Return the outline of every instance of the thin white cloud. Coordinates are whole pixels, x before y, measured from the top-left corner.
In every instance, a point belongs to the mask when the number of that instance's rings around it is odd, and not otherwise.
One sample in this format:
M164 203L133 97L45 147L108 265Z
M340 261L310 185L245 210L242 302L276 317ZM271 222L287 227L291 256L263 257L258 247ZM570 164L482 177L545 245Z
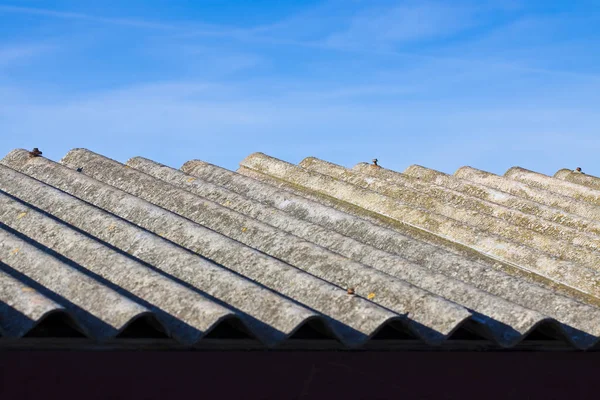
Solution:
M226 31L208 31L204 29L194 30L182 35L188 37L226 34L231 37L246 42L279 45L290 45L335 50L362 50L367 52L381 51L381 48L373 48L373 44L395 42L431 37L436 35L452 33L474 24L473 15L477 8L463 6L454 2L451 6L446 3L422 2L396 2L394 6L382 5L382 1L356 2L350 4L346 1L331 0L271 23L247 28L233 28Z
M48 52L54 48L54 46L50 44L25 43L21 44L16 44L4 45L0 44L0 68L3 68L18 64Z
M476 22L473 17L477 9L472 7L467 7L456 4L425 2L410 2L390 7L380 7L368 8L360 12L351 19L348 27L330 35L325 40L326 44L336 47L370 47L382 45L389 45L449 35L463 30L474 25Z
M175 25L153 22L139 19L117 18L108 18L73 12L57 11L48 9L28 7L14 6L0 5L0 12L33 15L56 18L75 20L86 20L92 22L96 22L117 25L121 25L133 27L144 28L168 30L178 29Z
M157 30L166 32L174 39L181 39L198 37L213 38L226 38L240 41L271 43L275 42L276 38L260 37L255 37L254 34L269 30L269 27L241 28L232 26L218 25L205 23L198 21L191 23L160 22L137 18L122 18L108 17L68 11L59 11L42 8L26 7L6 5L0 5L0 14L5 13L23 14L30 15L67 20L71 20L86 21L96 23L121 26L133 28Z
M471 62L479 63L483 66L491 63L478 60L461 59L454 57L408 52L376 44L388 44L406 40L412 40L455 31L463 29L471 23L473 8L462 7L456 4L451 7L442 3L423 2L413 3L405 3L399 6L386 8L371 6L354 15L346 11L335 17L331 17L323 13L341 11L341 4L332 1L323 5L271 24L248 28L231 27L198 23L188 26L127 18L109 18L81 13L40 8L0 5L0 13L17 13L63 19L78 20L140 28L165 30L172 34L174 39L181 39L197 37L223 37L246 43L301 47L324 50L351 52L381 56L393 56L408 57L422 61ZM241 69L256 63L256 59L247 59L232 60L241 65ZM335 31L331 26L350 25L347 29ZM539 68L539 72L552 73L553 71ZM519 68L516 63L512 63L509 68ZM495 63L497 67L502 63Z
M267 25L244 29L234 29L218 31L193 30L178 37L183 38L191 38L204 35L225 36L243 43L282 46L290 46L334 52L353 53L359 55L406 58L425 63L433 63L487 69L492 68L525 73L562 76L576 78L596 78L596 75L530 65L522 60L514 58L490 58L468 53L463 56L461 49L469 44L461 44L457 51L449 52L443 50L414 52L403 50L401 45L416 41L449 36L481 24L479 17L498 11L515 11L519 2L512 5L494 1L488 2L469 3L462 1L454 3L425 1L421 2L411 1L384 7L377 0L361 3L363 8L353 13L349 11L348 4L331 1L319 6ZM521 19L517 18L507 24L518 24Z

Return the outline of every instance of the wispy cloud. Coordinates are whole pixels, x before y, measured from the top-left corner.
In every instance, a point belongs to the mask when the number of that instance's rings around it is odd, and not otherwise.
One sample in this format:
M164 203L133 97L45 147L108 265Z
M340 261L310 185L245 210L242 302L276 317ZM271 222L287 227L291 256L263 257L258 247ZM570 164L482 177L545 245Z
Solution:
M179 29L174 25L138 19L118 18L109 18L80 13L64 11L59 11L48 9L16 6L0 5L0 13L11 13L24 14L63 19L76 20L82 20L101 23L117 25L121 25L140 28L145 28L167 30Z
M474 16L476 8L463 6L457 4L426 2L420 1L385 7L370 7L351 18L348 27L325 38L325 43L335 47L378 46L389 45L450 35L472 26L476 23Z
M52 44L27 43L17 44L4 45L0 44L0 68L16 65L20 63L46 53L54 48Z
M241 29L237 28L205 30L192 30L177 37L185 39L209 35L226 37L251 45L269 45L283 47L296 47L305 49L381 57L396 57L427 63L434 63L475 68L493 68L532 74L557 75L596 79L595 75L528 64L525 58L509 57L482 57L481 54L493 54L499 43L491 38L497 36L495 29L490 34L488 48L481 51L487 41L479 39L473 45L478 51L468 51L469 41L463 42L458 46L450 45L447 52L444 45L415 51L413 44L425 41L451 38L455 35L484 24L485 20L496 12L517 12L523 5L519 2L485 1L477 2L458 1L453 3L434 1L405 1L392 3L376 1L354 2L349 7L347 2L330 1L270 24ZM521 25L526 23L523 18L516 17L506 25ZM502 23L499 31L505 29ZM527 32L530 36L536 32ZM485 34L479 33L485 39Z
M244 42L280 45L290 45L310 48L336 50L360 51L369 53L385 51L381 45L428 38L451 34L471 26L476 22L473 17L479 7L467 6L456 3L449 5L443 2L421 1L409 1L395 2L391 4L377 0L366 2L357 1L353 2L330 0L271 23L247 28L231 28L223 30L214 30L196 29L182 35L188 37L211 35L226 35Z
M346 3L331 1L322 5L272 23L253 27L239 27L208 24L197 22L185 25L131 18L111 18L75 12L6 5L0 5L0 13L14 13L72 20L80 20L98 23L145 29L155 29L167 32L174 41L194 39L198 37L231 39L238 42L259 45L290 46L329 51L339 51L380 56L391 56L408 57L425 61L470 61L454 57L405 51L392 45L404 42L451 34L472 25L475 8L454 4L450 7L445 3L423 2L405 2L398 6L382 6L369 2L366 8L361 2L360 8L353 11L344 10ZM236 64L256 63L256 59L247 58L243 60L234 60Z
M201 69L203 74L215 77L221 77L238 72L247 70L265 63L264 57L255 52L239 49L226 49L222 46L194 44L186 44L170 43L162 46L157 52L159 56L164 55L166 50L173 57L183 63L185 63L191 68Z
M69 11L59 11L50 9L7 5L0 5L0 14L5 13L32 15L43 17L67 20L73 20L143 29L157 30L165 32L175 39L199 37L214 38L226 38L249 42L273 42L277 39L270 37L261 37L255 35L269 31L270 26L262 26L246 28L231 26L210 24L199 21L195 21L192 23L179 23L160 22L138 18L116 18Z

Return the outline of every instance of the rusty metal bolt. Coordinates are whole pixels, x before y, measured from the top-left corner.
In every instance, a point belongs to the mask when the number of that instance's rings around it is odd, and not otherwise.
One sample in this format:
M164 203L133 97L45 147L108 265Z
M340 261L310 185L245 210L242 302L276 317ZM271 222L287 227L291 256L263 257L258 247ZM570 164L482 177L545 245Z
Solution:
M33 148L33 150L29 152L29 156L32 157L38 157L42 155L43 153L37 148Z

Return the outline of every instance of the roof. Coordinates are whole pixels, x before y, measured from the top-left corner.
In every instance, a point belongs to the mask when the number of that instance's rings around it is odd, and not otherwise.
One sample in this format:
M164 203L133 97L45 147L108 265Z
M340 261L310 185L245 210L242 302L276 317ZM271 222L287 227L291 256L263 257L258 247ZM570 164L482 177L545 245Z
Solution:
M178 170L138 156L123 164L85 149L73 149L59 163L15 149L0 162L0 346L137 346L177 348L331 348L336 349L463 348L517 349L532 346L536 348L597 349L600 336L600 178L560 170L554 178L516 167L500 176L465 166L452 175L414 165L401 173L363 162L350 169L311 157L295 165L258 153L246 157L236 173L199 160L188 161Z

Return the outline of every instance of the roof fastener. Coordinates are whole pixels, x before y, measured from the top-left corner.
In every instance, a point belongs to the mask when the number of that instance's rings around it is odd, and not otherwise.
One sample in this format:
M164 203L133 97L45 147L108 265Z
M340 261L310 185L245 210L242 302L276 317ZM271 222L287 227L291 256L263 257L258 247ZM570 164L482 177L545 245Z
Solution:
M44 153L37 148L33 148L33 150L29 152L29 154L30 158L34 157L38 157L42 155Z

